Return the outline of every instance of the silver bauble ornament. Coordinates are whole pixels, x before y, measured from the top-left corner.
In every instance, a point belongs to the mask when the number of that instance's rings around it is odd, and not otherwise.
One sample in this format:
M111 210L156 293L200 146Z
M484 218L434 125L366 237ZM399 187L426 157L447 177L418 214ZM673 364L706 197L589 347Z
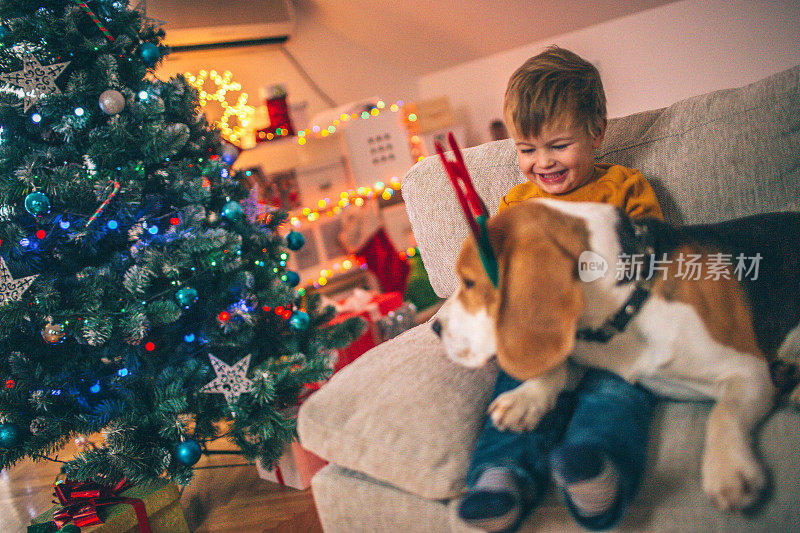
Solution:
M30 426L30 432L34 435L38 435L44 432L47 428L49 424L46 418L42 417L37 417L32 420Z
M121 92L111 89L109 89L100 94L99 101L99 106L104 113L108 115L115 115L121 112L125 106L125 98Z
M187 136L191 133L189 128L186 124L182 123L173 123L167 126L166 130L173 135L180 136Z
M220 156L223 161L230 166L234 163L239 156L240 151L237 147L230 143L223 141L220 148Z
M65 333L61 324L53 324L52 322L48 322L43 328L41 334L43 339L49 344L55 344L59 343L63 341L65 337Z

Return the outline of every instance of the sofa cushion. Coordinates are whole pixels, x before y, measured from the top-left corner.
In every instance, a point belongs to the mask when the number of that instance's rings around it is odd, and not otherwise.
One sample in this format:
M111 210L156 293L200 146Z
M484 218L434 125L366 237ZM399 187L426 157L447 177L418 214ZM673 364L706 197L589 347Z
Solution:
M610 121L605 139L597 154L598 160L640 169L656 190L667 220L676 223L707 223L765 211L800 210L800 93L800 70L798 66L741 88L722 90L684 100L663 109L643 112ZM467 227L448 180L437 157L429 157L416 164L403 180L402 189L413 230L433 288L440 297L447 297L455 290L454 263L461 241L467 236ZM492 212L496 211L502 194L524 178L518 168L513 144L507 139L464 150L464 156L477 190Z
M652 426L646 475L637 494L614 531L705 532L764 532L797 531L800 523L800 507L796 504L800 491L800 459L793 449L800 436L797 410L780 408L764 422L757 439L757 449L771 475L769 495L756 509L745 513L721 513L703 493L699 476L703 437L709 404L698 402L661 402L657 407ZM456 517L457 498L448 502L423 498L377 481L361 473L330 465L315 475L312 484L315 502L325 533L350 533L356 531L379 531L383 533L435 532L478 533ZM575 533L585 532L566 511L565 507L552 488L520 527L520 531Z
M321 457L346 469L355 470L419 496L437 499L455 497L461 489L472 448L487 405L496 375L494 365L478 370L471 370L455 365L446 359L438 339L426 322L378 346L334 375L331 380L303 403L298 418L298 431L301 444Z
M455 290L456 281L453 271L456 255L462 242L468 233L468 227L458 204L448 177L444 172L438 157L427 157L414 165L402 181L402 192L411 224L431 285L438 296L445 298ZM502 192L526 180L519 169L513 144L510 140L492 142L462 151L476 190L492 213L497 212Z

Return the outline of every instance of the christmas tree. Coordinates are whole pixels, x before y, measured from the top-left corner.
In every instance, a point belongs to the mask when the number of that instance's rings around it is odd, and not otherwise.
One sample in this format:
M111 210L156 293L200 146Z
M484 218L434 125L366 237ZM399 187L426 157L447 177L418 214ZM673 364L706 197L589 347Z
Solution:
M0 0L0 345L0 466L8 467L22 458L47 458L74 436L102 432L105 445L84 451L62 468L70 479L138 482L164 476L185 485L206 442L224 436L237 444L246 458L273 465L296 430L291 408L308 386L330 376L329 350L347 345L364 327L357 319L329 328L335 309L321 306L319 296L296 289L300 277L285 266L290 252L303 245L299 232L281 236L287 213L276 211L257 223L247 219L238 203L248 193L230 167L230 150L198 109L197 93L181 76L161 82L152 70L169 50L162 44L163 29L123 0Z

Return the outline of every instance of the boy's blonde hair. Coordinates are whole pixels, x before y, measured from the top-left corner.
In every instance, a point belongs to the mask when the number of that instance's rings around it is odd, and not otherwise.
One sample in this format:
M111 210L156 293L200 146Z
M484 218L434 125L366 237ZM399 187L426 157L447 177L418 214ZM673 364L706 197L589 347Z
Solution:
M557 46L551 46L541 53L529 59L513 73L507 85L503 109L506 120L519 134L527 138L539 136L544 125L584 126L588 134L594 137L602 131L606 121L606 100L599 72L594 66L574 53Z

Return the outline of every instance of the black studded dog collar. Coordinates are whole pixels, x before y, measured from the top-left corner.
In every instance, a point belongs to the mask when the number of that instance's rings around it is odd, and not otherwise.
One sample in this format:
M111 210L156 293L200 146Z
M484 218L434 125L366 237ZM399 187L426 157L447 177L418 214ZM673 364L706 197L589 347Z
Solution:
M576 339L584 341L606 343L617 334L623 331L634 317L640 310L651 294L652 277L648 275L649 268L642 268L637 270L634 266L628 277L634 281L634 289L631 294L616 313L604 321L600 328L581 328L576 333ZM647 266L655 254L654 239L646 224L634 222L623 216L621 232L628 234L632 239L634 253L641 254Z

